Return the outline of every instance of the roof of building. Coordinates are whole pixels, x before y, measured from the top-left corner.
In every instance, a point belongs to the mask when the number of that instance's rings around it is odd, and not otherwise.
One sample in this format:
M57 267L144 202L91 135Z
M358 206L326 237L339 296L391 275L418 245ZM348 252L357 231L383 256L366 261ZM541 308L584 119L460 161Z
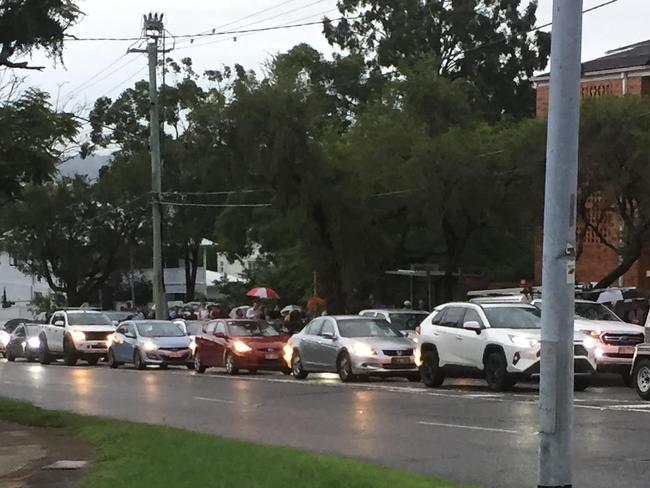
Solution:
M650 65L650 40L646 40L641 42L621 47L607 52L605 56L583 63L582 68L583 73L640 66L646 66Z
M600 57L589 61L583 62L581 70L583 74L628 68L650 66L650 40L640 42L625 46L612 50L606 52L605 56ZM547 72L533 77L533 80L541 80L548 79L550 73Z

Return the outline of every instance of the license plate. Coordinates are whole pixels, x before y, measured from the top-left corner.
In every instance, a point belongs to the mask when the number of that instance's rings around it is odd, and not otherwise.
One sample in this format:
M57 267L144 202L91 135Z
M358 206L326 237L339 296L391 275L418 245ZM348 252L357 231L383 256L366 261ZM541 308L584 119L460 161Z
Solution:
M392 363L395 364L411 364L412 361L410 357L395 357L393 358L392 359Z
M265 359L270 360L280 359L279 358L279 354L275 353L268 353L270 354L265 354Z
M170 351L163 354L170 358L178 358L182 357L183 353L181 352L176 352Z
M622 346L618 348L618 353L621 354L631 355L635 353L635 347L633 346Z

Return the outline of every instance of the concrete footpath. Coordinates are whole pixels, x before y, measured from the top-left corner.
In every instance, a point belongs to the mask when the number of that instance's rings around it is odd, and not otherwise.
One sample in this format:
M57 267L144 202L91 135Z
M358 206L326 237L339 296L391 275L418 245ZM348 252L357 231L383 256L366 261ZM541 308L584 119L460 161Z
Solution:
M44 429L27 427L0 421L0 488L52 488L75 487L80 485L94 456L94 451L93 447L78 441L65 432L54 429ZM87 461L86 467L79 469L43 469L59 461Z

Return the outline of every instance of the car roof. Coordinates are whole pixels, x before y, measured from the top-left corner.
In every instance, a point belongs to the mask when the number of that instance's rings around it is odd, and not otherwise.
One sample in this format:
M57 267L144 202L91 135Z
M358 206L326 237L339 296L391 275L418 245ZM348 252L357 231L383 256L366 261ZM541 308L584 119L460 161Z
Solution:
M359 320L357 321L365 320L369 320L378 319L375 317L368 317L357 315L326 315L328 316L315 317L318 318L329 318L327 317L334 319L335 321L342 320Z
M468 306L468 305L481 307L482 308L510 308L514 307L521 308L532 308L537 310L537 307L526 303L516 302L489 302L485 303L468 301L470 302L452 302L440 305L439 308L445 308L451 306Z

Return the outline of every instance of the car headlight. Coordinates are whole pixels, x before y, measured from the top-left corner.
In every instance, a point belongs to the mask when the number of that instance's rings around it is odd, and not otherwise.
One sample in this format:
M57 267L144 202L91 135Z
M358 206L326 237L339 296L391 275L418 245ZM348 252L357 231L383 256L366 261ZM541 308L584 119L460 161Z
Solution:
M529 348L533 348L539 344L539 340L527 338L520 336L514 335L509 336L512 343L518 347L529 349Z
M7 332L3 331L0 331L0 343L2 343L2 345L6 347L10 340L10 336Z
M107 336L106 343L107 348L111 347L113 343L115 335L114 334L110 334Z
M583 345L588 349L592 349L596 347L598 345L599 341L594 338L590 336L587 336L583 341Z
M246 353L252 351L252 348L245 343L241 341L238 340L233 343L233 347L236 352L241 353Z
M417 367L418 365L418 367L422 366L421 353L420 349L417 346L414 350L414 361Z
M40 341L39 337L31 337L27 340L27 344L30 348L34 348L35 349L40 347Z
M189 348L191 351L193 355L195 351L197 346L195 339L192 339L189 345Z
M287 344L286 343L283 347L283 357L287 365L291 366L293 354L293 349L291 345Z
M71 334L72 337L75 342L84 342L86 339L86 337L84 333L80 331L72 331Z
M157 350L158 348L156 344L154 342L150 341L145 341L143 345L143 349L147 352L152 352Z
M370 356L377 355L377 351L365 343L358 342L353 344L352 349L355 354L359 356L363 356L365 357Z
M596 330L592 330L588 332L588 335L596 339L600 339L601 333L600 331Z

